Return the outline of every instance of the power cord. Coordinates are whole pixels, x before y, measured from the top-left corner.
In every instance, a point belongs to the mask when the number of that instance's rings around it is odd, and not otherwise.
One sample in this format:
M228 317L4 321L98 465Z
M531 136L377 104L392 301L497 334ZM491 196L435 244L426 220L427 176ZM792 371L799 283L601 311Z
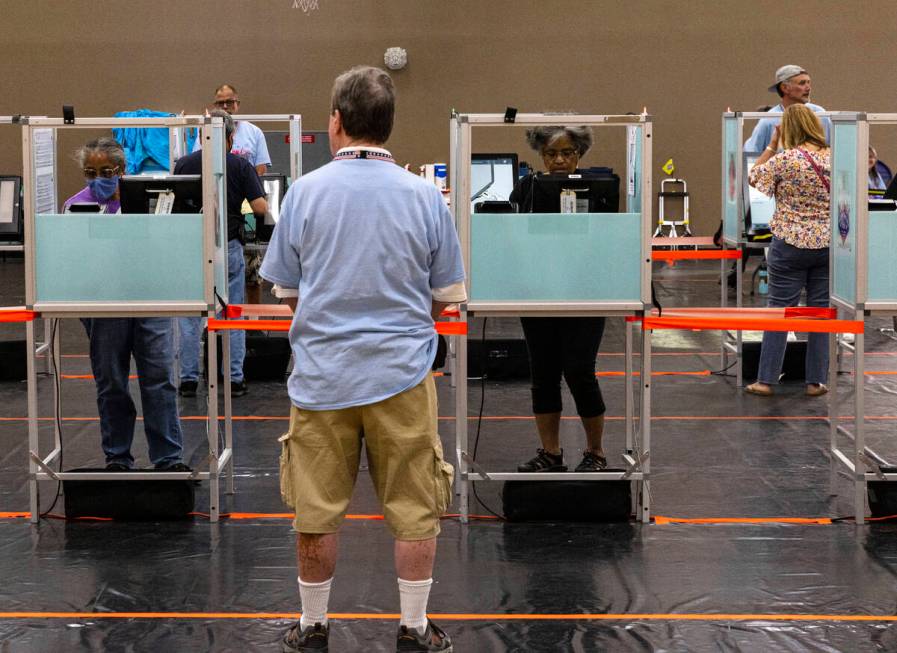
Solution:
M59 455L59 466L58 471L62 473L63 467L63 432L61 418L61 395L60 372L56 365L55 350L55 346L58 323L58 319L51 319L51 332L47 350L47 354L50 360L55 387L55 423L57 431L59 434L60 448ZM55 507L61 494L62 486L61 480L57 480L56 492L53 501L47 510L39 513L39 518L46 517Z
M481 384L481 396L477 422L477 426L472 455L472 460L476 461L479 442L480 438L485 399L485 390L487 374L487 357L485 353L486 327L488 318L484 318L482 330L481 343L481 374L480 378ZM475 499L488 513L500 520L506 521L506 518L498 512L491 509L480 497L477 491L476 483L474 480L471 485Z

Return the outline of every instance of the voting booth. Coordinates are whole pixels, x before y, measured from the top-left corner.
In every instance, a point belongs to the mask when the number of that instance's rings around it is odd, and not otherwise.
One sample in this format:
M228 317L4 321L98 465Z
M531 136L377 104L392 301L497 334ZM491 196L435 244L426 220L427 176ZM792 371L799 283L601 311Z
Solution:
M832 306L847 319L862 321L867 317L897 317L897 269L894 264L894 253L897 249L897 208L893 203L877 205L869 202L867 188L870 129L878 125L897 125L897 114L840 112L832 115L831 205L830 212L832 236L830 260L830 285ZM866 443L864 390L865 386L864 335L857 332L853 346L853 407L844 406L837 392L838 372L837 339L830 338L829 407L832 493L836 491L837 469L843 465L849 472L854 484L854 503L857 523L864 523L866 512L867 483L871 481L897 481L897 469ZM840 417L852 413L852 418Z
M625 317L642 316L651 303L651 161L652 123L649 115L591 115L522 113L509 123L503 114L453 114L450 125L452 203L468 278L468 302L461 306L461 318L511 316L590 316ZM620 184L619 212L531 213L471 213L471 178L472 134L474 130L578 124L626 132L626 173ZM487 470L473 458L469 444L467 336L460 337L453 372L456 388L456 442L461 518L468 520L469 486L472 481L596 481L623 480L635 482L637 519L647 521L650 515L648 494L650 434L650 331L643 331L640 385L641 415L637 432L634 427L632 356L632 339L626 339L626 431L625 470L588 473L526 473Z
M211 317L227 300L227 235L225 143L224 124L220 117L185 116L162 118L23 118L25 308L51 320L88 317ZM107 214L92 212L62 213L57 188L57 142L60 132L71 130L108 130L127 127L178 129L199 128L202 141L202 180L193 180L199 196L193 199L197 212L177 212L158 195L155 212ZM213 522L218 518L219 480L226 470L232 490L232 439L229 428L221 448L217 415L217 359L214 333L210 333L209 368L208 471L180 472L133 471L110 474L53 470L62 457L62 445L58 426L54 427L54 446L50 453L41 453L38 429L38 388L35 356L28 357L28 427L30 456L29 479L31 520L38 520L38 483L45 481L84 480L208 480L210 484L210 515ZM60 370L59 328L54 327L52 352L56 371ZM34 352L34 322L27 322L28 352ZM54 384L54 406L59 410L59 384ZM225 383L229 383L229 367L224 353ZM174 190L175 207L179 198Z

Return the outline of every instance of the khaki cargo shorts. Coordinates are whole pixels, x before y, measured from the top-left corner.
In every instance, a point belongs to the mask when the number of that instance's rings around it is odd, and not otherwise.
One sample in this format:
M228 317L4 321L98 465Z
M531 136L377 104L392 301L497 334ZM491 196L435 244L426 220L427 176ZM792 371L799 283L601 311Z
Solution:
M378 403L336 410L312 411L292 406L289 432L281 437L280 484L283 501L295 510L294 529L301 533L332 533L337 531L345 516L357 478L362 445L366 448L370 474L386 520L394 536L400 540L421 540L436 536L440 529L439 520L451 503L453 467L445 462L437 430L437 399L433 376L429 374L419 385Z

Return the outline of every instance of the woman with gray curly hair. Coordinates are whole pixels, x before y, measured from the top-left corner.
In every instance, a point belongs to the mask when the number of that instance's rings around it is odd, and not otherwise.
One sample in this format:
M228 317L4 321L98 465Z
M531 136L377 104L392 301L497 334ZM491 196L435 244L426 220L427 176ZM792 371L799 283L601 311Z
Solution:
M518 466L519 472L555 472L567 470L559 440L560 419L562 408L560 377L565 378L572 395L586 435L587 445L575 472L597 472L605 468L607 463L602 446L605 406L595 372L595 362L605 326L605 318L601 317L522 317L521 321L529 353L531 373L533 411L541 444L535 457ZM546 126L529 129L526 134L529 145L540 154L546 171L551 174L576 174L579 161L593 145L592 128L585 126ZM520 180L509 198L518 206L520 212L532 212L535 173Z
M134 468L135 460L131 452L137 412L129 387L130 359L135 359L150 461L157 470L184 472L192 470L182 461L183 446L175 386L173 380L174 346L172 317L113 317L109 318L81 318L89 339L90 362L96 386L102 448L105 455L106 471L128 471ZM63 213L69 213L76 204L92 204L95 211L106 214L120 214L119 182L125 171L125 154L121 145L113 138L103 137L87 142L76 152L75 159L82 171L87 186L64 202Z

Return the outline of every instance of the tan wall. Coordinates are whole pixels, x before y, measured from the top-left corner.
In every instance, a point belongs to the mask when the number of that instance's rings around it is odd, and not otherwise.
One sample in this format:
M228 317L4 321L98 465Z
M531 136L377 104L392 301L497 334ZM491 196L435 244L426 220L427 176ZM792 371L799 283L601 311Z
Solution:
M205 106L217 84L228 79L239 88L245 113L301 112L310 128L324 128L332 77L356 63L382 65L382 54L389 45L407 48L410 65L394 75L399 93L398 123L391 145L399 161L414 163L448 159L448 111L500 112L509 104L523 111L564 110L610 114L646 108L655 116L655 183L664 176L658 167L671 156L692 192L692 217L698 233L713 232L719 219L720 113L728 107L745 111L775 100L765 89L778 65L797 62L812 72L815 101L833 110L897 111L895 69L890 64L894 19L882 2L700 0L676 4L654 0L631 2L551 0L318 0L319 9L307 13L293 8L294 0L142 0L106 3L84 0L4 0L0 4L0 114L60 115L62 103L74 104L79 116L99 116L137 107L194 112ZM0 173L20 169L20 140L16 129L0 128ZM886 134L890 142L878 141L882 159L897 164L894 134ZM508 148L516 144L486 137L477 149ZM74 191L80 184L71 164L61 192ZM597 165L611 160L600 144L588 161Z

